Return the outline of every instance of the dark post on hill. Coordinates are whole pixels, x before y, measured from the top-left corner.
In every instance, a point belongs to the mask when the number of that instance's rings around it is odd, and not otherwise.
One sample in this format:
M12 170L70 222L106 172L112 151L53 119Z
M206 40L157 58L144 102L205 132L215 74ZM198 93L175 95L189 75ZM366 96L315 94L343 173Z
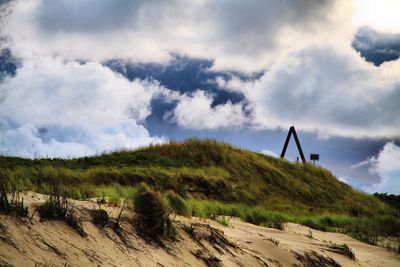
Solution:
M284 158L287 148L288 145L290 140L291 135L293 134L296 144L297 148L303 163L306 163L306 160L304 156L303 151L301 147L300 142L299 140L294 126L291 126L288 132L288 134L281 154L281 158Z

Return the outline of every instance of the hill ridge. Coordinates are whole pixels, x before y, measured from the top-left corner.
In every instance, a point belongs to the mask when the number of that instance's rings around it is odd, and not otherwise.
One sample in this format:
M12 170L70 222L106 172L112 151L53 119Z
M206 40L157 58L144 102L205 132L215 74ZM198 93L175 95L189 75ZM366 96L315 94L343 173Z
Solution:
M240 202L252 205L266 205L273 209L296 209L303 211L311 210L338 213L346 213L352 215L369 215L381 212L386 213L388 208L384 203L368 195L353 189L348 185L340 181L329 171L321 167L306 163L302 164L293 163L212 140L190 139L180 143L173 142L145 147L130 151L126 150L95 156L72 159L26 159L15 157L0 156L0 166L18 176L24 176L29 188L40 192L47 193L41 186L53 176L70 177L71 186L81 183L98 186L116 183L125 186L133 186L141 182L145 182L160 190L173 190L183 194L192 194L197 197L232 202Z

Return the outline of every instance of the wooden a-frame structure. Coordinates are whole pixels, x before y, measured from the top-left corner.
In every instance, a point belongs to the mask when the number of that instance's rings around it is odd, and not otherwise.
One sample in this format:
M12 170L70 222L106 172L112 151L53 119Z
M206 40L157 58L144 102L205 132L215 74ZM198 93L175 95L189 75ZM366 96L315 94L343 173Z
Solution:
M300 142L299 140L294 126L291 126L288 132L288 134L281 154L281 158L284 158L287 148L288 145L290 140L291 135L293 134L296 144L298 151L300 155L301 159L303 163L306 163L306 160L304 156L303 151L301 147Z

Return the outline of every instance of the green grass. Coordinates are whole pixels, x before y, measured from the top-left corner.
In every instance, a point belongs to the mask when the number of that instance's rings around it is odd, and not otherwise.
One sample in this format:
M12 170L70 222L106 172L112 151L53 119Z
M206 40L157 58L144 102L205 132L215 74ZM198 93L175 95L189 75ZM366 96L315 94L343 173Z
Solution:
M228 227L229 225L229 221L224 217L218 217L216 220L218 223L224 226Z
M262 207L249 206L242 204L236 204L232 203L228 204L216 201L192 199L187 201L194 216L206 218L214 217L218 215L239 217L245 221L254 224L273 228L282 229L282 224L288 222L298 223L314 229L324 231L341 232L346 233L360 240L370 243L374 243L373 240L379 236L384 236L397 235L400 228L400 220L392 216L376 216L368 217L364 216L354 217L343 214L325 214L305 215L295 214L278 211L272 211Z
M117 184L124 186L135 186L141 182L145 182L157 190L172 190L183 196L189 196L200 197L228 202L240 202L250 205L268 205L270 209L291 212L304 212L311 211L318 213L327 211L355 215L362 215L387 214L391 208L376 198L357 191L339 181L328 171L320 167L307 164L293 164L287 161L237 148L227 144L222 144L212 140L189 140L183 143L172 143L164 145L156 145L134 151L123 151L92 157L65 160L61 159L37 159L33 160L11 157L0 156L0 166L11 171L12 175L23 177L25 187L40 192L47 193L49 182L57 177L62 177L74 197L79 198L85 198L94 196L97 187L110 186Z
M165 195L164 197L166 205L176 214L188 217L191 216L191 212L189 207L184 199L172 191L168 191Z
M128 199L131 203L137 193L137 188L130 186L122 186L118 184L112 184L114 185L101 186L97 187L95 191L95 193L93 197L95 197L99 199L105 199L108 204L112 206L121 206L121 205L125 199Z
M316 229L347 232L360 239L369 241L377 235L390 235L399 224L399 214L390 199L362 193L341 182L330 172L324 168L308 164L298 164L260 154L211 140L190 139L182 143L171 143L146 147L133 151L122 151L90 157L71 159L26 159L15 157L0 156L0 170L7 175L6 187L16 186L22 190L30 190L51 195L53 185L59 182L65 196L78 199L96 198L107 198L110 205L119 205L126 199L133 199L137 193L135 187L144 182L156 191L163 192L170 191L186 200L191 215L202 217L217 215L236 216L254 224L280 228L283 222L298 222ZM174 207L176 214L180 207Z

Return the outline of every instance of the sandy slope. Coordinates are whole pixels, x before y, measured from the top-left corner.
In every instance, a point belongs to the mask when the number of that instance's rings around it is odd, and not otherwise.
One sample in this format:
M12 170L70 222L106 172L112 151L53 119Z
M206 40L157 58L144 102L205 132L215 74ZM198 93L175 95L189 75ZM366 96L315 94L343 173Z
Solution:
M312 238L308 237L310 229L296 224L287 224L284 231L251 225L234 218L230 219L230 227L224 227L212 220L202 221L197 218L188 219L180 217L174 218L177 232L176 240L164 241L158 244L144 240L131 223L134 219L134 214L130 211L125 212L121 231L117 232L110 227L100 228L92 224L89 209L96 209L97 205L93 202L74 201L76 215L83 221L83 227L88 236L83 237L74 229L62 221L40 221L36 214L30 223L28 219L21 220L11 216L0 215L0 266L36 266L105 266L207 266L296 266L400 266L400 256L381 248L367 245L342 234L328 233L312 230ZM355 261L332 248L333 244L347 244L355 253ZM39 203L44 201L44 196L30 193L24 198L32 210ZM114 218L118 215L119 208L105 207Z

